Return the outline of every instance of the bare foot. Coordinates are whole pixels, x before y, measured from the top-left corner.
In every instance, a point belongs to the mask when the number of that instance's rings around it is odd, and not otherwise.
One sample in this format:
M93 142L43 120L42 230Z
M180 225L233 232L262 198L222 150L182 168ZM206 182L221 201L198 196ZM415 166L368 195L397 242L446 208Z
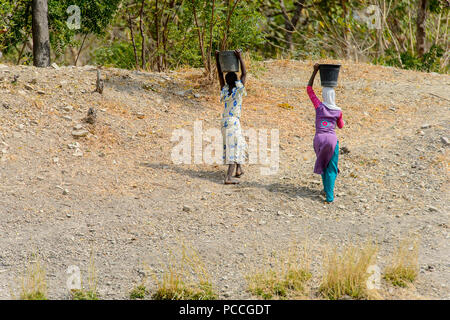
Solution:
M241 171L240 173L235 173L237 174L233 177L238 178L239 178L245 173Z
M229 178L231 179L226 179L224 183L226 185L235 184L239 184L240 182L235 179Z
M234 176L236 178L240 178L244 173L242 169L241 165L238 165L236 169L236 172Z

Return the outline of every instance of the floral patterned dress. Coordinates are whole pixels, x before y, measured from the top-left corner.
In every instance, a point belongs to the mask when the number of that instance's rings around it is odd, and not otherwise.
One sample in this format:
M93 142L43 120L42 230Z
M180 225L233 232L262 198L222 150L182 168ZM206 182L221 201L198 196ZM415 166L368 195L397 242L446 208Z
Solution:
M241 129L240 118L241 114L243 97L247 95L244 85L241 81L236 81L236 86L232 89L232 93L229 95L229 86L225 85L221 91L220 100L225 103L225 105L222 120L222 131L224 151L223 158L225 164L242 164L246 161L247 145Z

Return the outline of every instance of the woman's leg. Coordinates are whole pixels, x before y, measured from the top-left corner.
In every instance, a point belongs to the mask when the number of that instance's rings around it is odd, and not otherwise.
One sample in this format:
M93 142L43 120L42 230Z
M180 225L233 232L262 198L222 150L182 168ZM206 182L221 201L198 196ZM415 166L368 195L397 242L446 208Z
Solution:
M236 169L235 177L238 178L240 178L244 173L242 167L242 165L241 164L237 164Z
M239 182L235 179L232 178L232 175L235 170L236 166L236 165L234 162L233 164L229 164L229 165L226 178L225 180L225 184L238 184Z
M329 202L333 202L334 200L334 191L335 181L337 177L338 173L338 162L339 148L339 144L337 143L336 145L334 154L322 176L324 186L324 190L326 194L326 201Z

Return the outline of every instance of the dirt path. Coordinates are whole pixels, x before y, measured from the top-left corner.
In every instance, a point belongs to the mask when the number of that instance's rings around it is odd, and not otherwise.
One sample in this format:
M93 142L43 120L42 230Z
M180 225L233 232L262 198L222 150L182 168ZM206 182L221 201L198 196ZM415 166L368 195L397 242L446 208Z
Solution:
M17 279L31 253L39 251L46 268L50 299L68 299L66 284L68 266L77 264L85 275L88 269L90 252L94 250L100 295L104 298L127 299L129 290L140 280L148 265L159 275L170 254L184 243L195 248L206 265L221 298L251 298L245 290L245 277L249 267L263 263L264 252L285 248L290 242L309 239L315 249L312 264L315 282L320 281L321 263L320 249L327 246L357 243L372 238L380 242L379 267L385 266L400 238L412 232L421 235L419 264L422 269L414 289L389 291L385 298L421 297L450 299L448 151L442 138L449 137L450 76L429 74L344 62L336 99L344 112L346 127L337 132L341 146L351 151L340 156L340 174L336 186L337 198L334 204L326 206L320 193L320 177L312 173L315 158L312 148L314 129L314 113L304 88L312 68L312 62L270 61L252 66L247 86L248 96L244 102L243 128L280 129L280 169L276 175L262 176L258 165L246 166L246 172L239 186L223 186L224 167L209 165L174 165L170 159L172 144L170 140L173 130L181 128L192 130L194 120L202 120L204 130L218 126L222 106L218 103L217 88L205 88L198 84L199 70L189 70L165 74L154 74L111 69L103 72L107 77L103 96L94 93L96 73L93 67L37 70L31 67L0 67L0 298L11 298L11 291L17 291ZM73 127L80 123L90 106L98 109L98 122L87 136L76 140L72 135ZM282 103L290 104L294 109L278 107Z

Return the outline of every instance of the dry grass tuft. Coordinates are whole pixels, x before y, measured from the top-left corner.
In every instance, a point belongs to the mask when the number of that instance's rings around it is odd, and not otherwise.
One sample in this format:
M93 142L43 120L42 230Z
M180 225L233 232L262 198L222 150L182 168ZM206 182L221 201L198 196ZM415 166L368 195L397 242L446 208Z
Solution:
M278 257L273 253L269 259L269 266L264 269L254 270L251 274L246 277L249 292L264 299L305 299L308 289L306 285L312 276L309 270L309 250L306 245L300 248L292 247L285 252L282 252Z
M29 262L21 279L21 290L19 298L21 300L47 300L47 292L46 273L41 263L40 258L37 254L33 254L33 261Z
M170 256L170 261L164 272L161 281L154 275L155 281L157 285L156 291L152 294L152 298L156 300L212 300L217 299L217 295L211 283L209 275L203 262L195 250L184 245L181 246L181 257L177 258L172 252Z
M419 272L418 259L418 255L419 241L411 239L403 239L400 243L396 251L393 256L391 263L385 270L384 278L389 282L395 286L403 287L407 287L408 284L414 282L417 277Z
M367 271L368 267L375 263L378 247L370 243L368 243L361 247L353 246L345 247L339 253L336 247L325 255L324 264L324 271L325 271L319 291L324 297L334 300L347 296L356 299L365 299L374 297L367 287L367 281L370 275Z
M99 300L99 296L97 290L97 276L93 249L91 249L90 260L88 270L88 289L82 288L78 290L71 290L72 300Z

